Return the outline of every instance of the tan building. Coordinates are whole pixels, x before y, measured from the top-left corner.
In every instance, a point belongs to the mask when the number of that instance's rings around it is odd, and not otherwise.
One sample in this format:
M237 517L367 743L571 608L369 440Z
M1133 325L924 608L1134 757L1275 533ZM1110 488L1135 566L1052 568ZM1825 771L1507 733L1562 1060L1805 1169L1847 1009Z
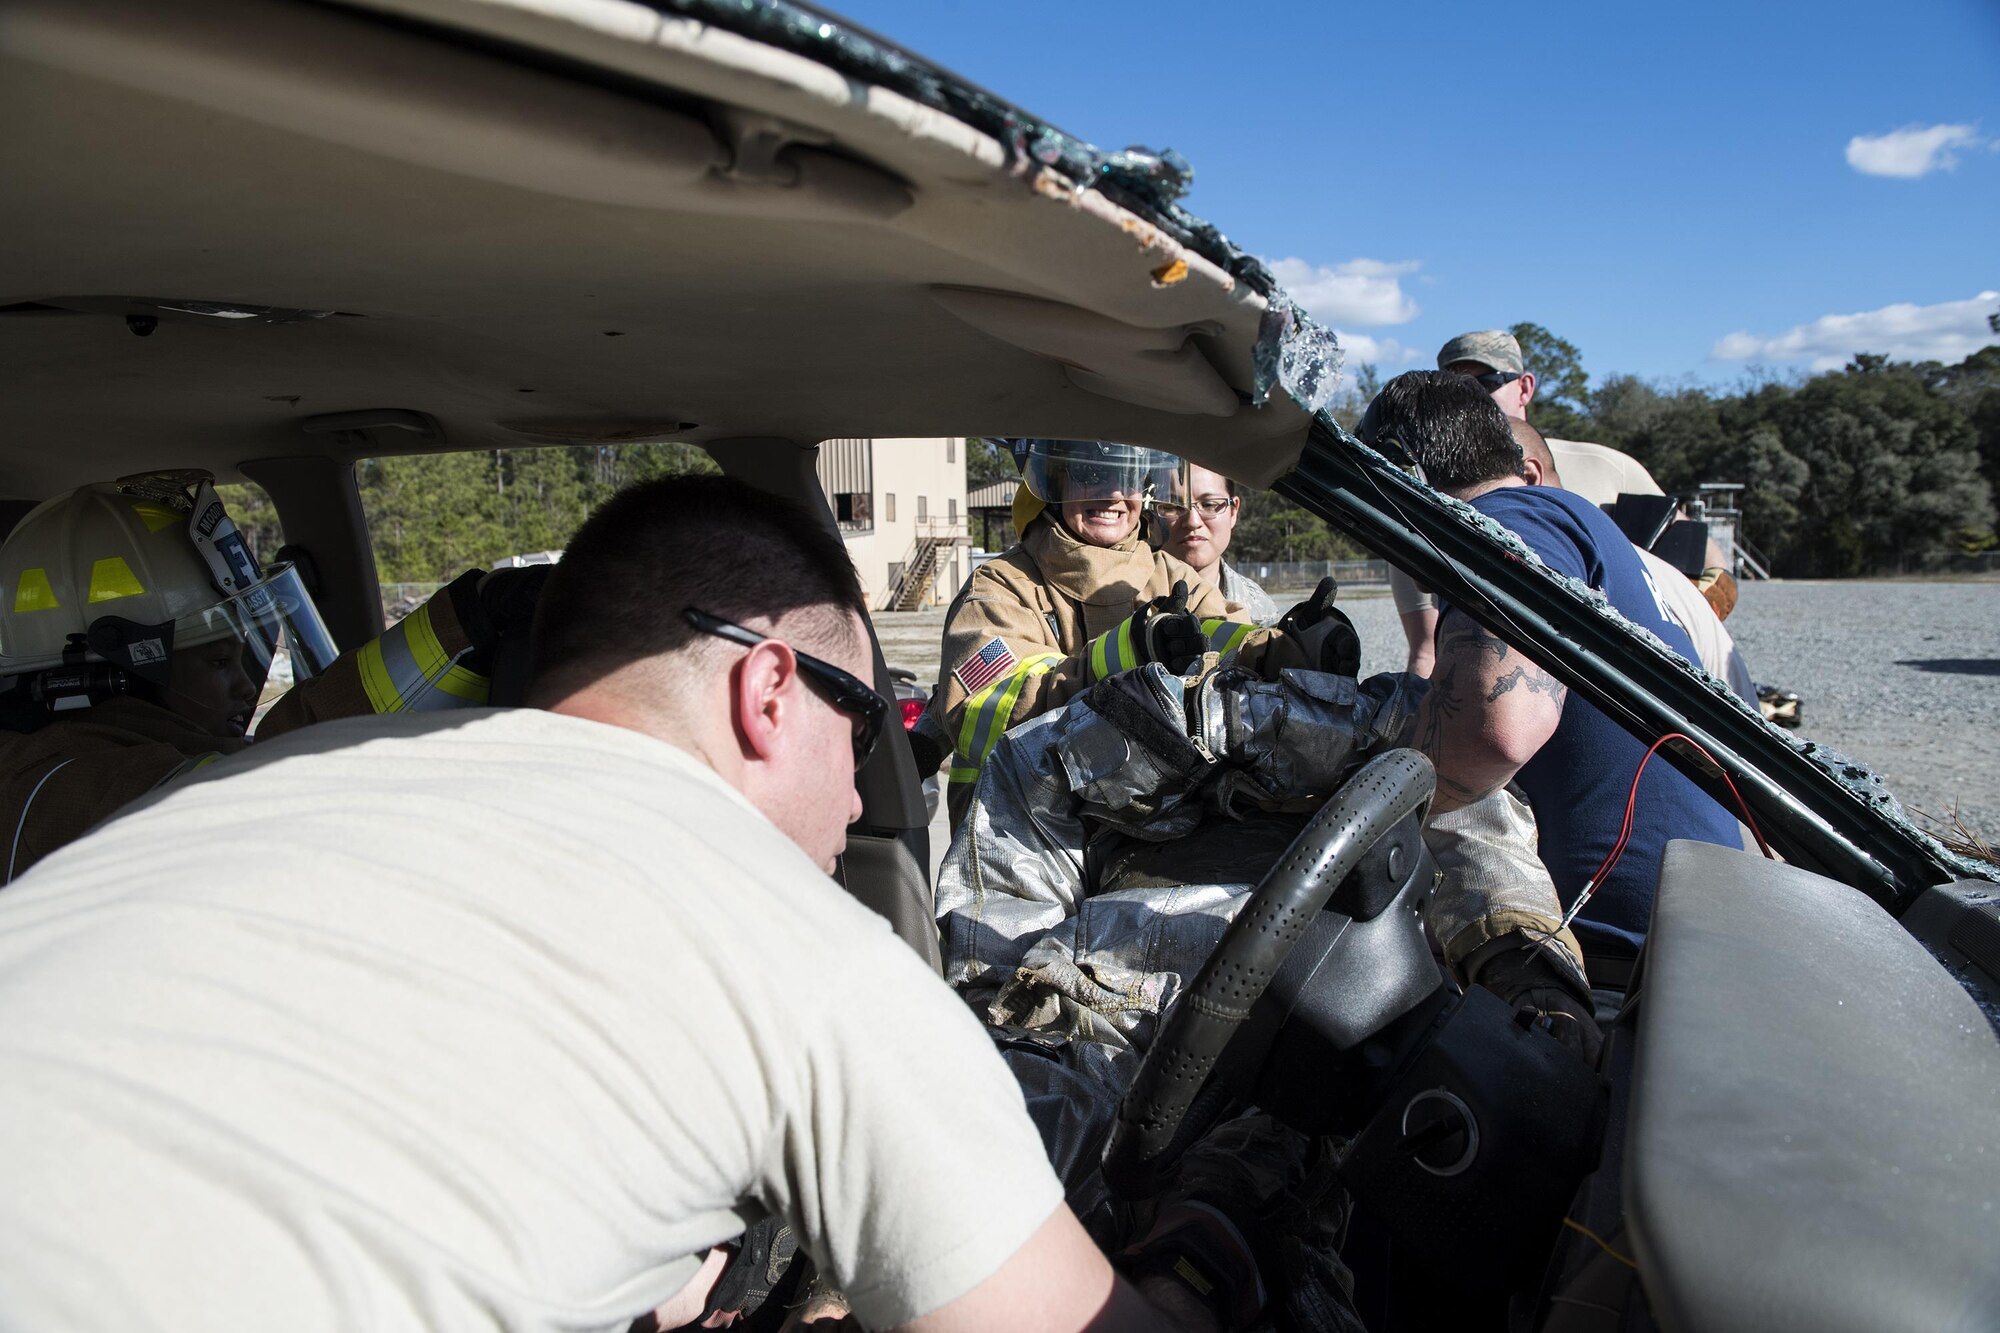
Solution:
M821 443L817 465L818 476L872 608L908 610L949 601L970 572L968 563L964 439L959 437L887 439L833 439Z

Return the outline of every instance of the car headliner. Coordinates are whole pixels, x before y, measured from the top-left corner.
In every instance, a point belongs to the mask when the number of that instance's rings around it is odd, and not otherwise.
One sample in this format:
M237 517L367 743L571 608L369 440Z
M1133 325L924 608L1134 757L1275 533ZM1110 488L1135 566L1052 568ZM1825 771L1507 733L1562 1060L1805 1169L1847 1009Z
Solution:
M939 110L746 36L620 0L387 0L340 6L249 0L13 1L0 8L0 231L0 355L10 371L0 405L1 492L20 500L149 466L205 466L228 478L247 460L672 439L700 441L994 433L1115 438L1172 448L1251 484L1269 483L1297 458L1310 418L1283 391L1250 405L1264 296L1151 221ZM192 302L315 314L278 320L173 308ZM158 320L150 336L134 336L130 314Z

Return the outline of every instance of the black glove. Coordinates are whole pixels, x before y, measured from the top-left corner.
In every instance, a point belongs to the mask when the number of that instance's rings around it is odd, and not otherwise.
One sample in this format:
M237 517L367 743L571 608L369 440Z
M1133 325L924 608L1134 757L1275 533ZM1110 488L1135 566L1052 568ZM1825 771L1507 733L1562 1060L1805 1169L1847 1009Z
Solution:
M1361 647L1357 633L1348 617L1334 605L1338 583L1329 575L1321 580L1312 596L1291 608L1279 621L1276 628L1295 641L1314 670L1355 678L1360 668Z
M533 565L490 571L478 583L479 603L497 639L523 638L528 634L542 590L554 570L553 565Z
M1176 582L1171 592L1148 603L1132 618L1132 642L1141 662L1158 662L1177 675L1182 674L1203 656L1209 646L1199 618L1188 611L1189 588L1185 580Z
M503 640L526 639L541 591L554 568L548 564L489 571L471 570L456 579L444 589L454 613L472 646L462 663L470 670L490 676L495 651Z
M1206 1200L1189 1200L1163 1206L1150 1235L1118 1256L1118 1268L1144 1295L1172 1313L1186 1317L1184 1311L1197 1310L1209 1313L1225 1330L1247 1329L1263 1310L1267 1295L1251 1243L1233 1220ZM1167 1283L1165 1291L1153 1287L1155 1280Z
M776 1217L768 1217L751 1226L737 1242L737 1250L712 1289L702 1312L692 1323L699 1328L714 1314L728 1313L743 1317L758 1311L783 1282L798 1254L798 1240L792 1229Z
M1604 1039L1594 1017L1594 1004L1588 991L1569 970L1558 966L1539 945L1520 932L1511 932L1482 946L1466 960L1465 972L1474 983L1487 988L1516 1009L1531 1009L1546 1021L1552 1035L1594 1067Z

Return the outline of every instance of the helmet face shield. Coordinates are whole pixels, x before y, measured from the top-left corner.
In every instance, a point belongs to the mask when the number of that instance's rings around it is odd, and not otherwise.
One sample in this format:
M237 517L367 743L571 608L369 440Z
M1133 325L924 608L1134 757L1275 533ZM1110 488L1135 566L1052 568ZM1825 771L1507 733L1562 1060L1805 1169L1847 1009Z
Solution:
M1050 505L1098 504L1126 500L1138 505L1167 494L1180 461L1175 456L1157 450L1112 442L1034 439L1027 442L1022 471L1023 483L1032 495Z
M253 670L259 687L277 660L288 660L293 681L304 680L323 672L338 655L333 641L294 566L282 563L271 568L262 579L235 595L174 622L172 641L176 651L229 638L243 645L246 672Z

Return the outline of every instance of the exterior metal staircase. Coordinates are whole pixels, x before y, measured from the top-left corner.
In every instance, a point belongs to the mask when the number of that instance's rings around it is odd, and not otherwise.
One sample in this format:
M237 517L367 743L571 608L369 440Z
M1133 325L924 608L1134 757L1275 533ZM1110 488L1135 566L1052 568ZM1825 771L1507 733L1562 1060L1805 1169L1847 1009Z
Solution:
M903 570L896 586L892 591L887 609L897 611L911 611L917 609L927 601L931 592L937 561L937 539L919 536L903 564Z
M882 609L896 611L912 611L929 604L933 597L940 548L963 544L967 540L964 520L919 520L915 538L902 564L901 572L885 600Z

